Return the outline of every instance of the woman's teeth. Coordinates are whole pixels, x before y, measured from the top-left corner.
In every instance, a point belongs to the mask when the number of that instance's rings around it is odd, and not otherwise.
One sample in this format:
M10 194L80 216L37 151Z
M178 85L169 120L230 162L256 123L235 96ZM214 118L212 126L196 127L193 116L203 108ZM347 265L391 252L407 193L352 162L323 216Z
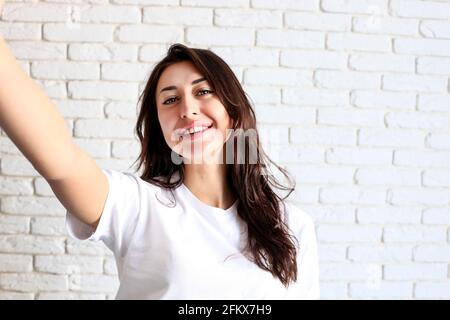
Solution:
M191 134L202 131L208 128L206 127L195 127L190 129L189 128L188 133Z

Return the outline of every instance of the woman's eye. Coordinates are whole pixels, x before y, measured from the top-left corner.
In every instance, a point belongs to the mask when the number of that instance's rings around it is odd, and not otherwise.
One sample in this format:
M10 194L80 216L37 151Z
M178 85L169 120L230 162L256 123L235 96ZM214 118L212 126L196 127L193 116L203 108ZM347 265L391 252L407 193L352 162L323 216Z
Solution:
M168 102L173 100L171 99L175 100L175 98L171 97L173 98L170 98L163 102L164 105L170 104L172 102Z
M170 98L164 101L163 104L166 105L170 104L177 99L175 97L171 97L173 98ZM197 93L204 93L202 94L200 95L204 95L206 93L213 93L213 91L206 89L202 89L204 90L201 90Z
M203 92L212 93L212 91L207 89L202 89L204 90L200 90L199 93Z

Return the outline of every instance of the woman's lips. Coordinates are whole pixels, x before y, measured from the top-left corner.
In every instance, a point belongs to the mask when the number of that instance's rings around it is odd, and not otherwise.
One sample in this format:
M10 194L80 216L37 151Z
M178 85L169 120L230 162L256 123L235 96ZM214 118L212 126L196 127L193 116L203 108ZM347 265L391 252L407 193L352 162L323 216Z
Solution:
M211 127L205 127L204 130L192 134L182 135L180 137L180 141L185 140L183 139L191 140L191 141L199 139L201 137L203 137L204 133L212 128L213 125L209 126Z

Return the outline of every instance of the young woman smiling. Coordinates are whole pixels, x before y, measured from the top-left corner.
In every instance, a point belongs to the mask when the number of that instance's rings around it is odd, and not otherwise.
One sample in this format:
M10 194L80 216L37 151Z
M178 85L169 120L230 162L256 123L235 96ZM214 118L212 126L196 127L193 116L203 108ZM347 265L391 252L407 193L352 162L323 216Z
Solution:
M136 126L136 132L141 144L138 169L144 167L141 175L100 168L88 154L75 145L57 108L20 68L4 40L0 37L0 125L9 137L49 184L59 200L67 210L67 230L76 239L102 240L114 254L118 268L120 284L116 299L319 299L318 257L314 224L310 216L274 192L273 187L292 192L295 188L282 186L267 171L268 165L273 162L265 155L259 144L254 111L239 82L227 64L210 50L189 48L181 44L171 45L166 56L154 67L140 99L141 104ZM249 146L257 145L256 163L237 162L239 149L233 143L248 131L257 132L245 147L246 154L252 153ZM231 152L233 161L225 161ZM287 178L286 172L277 166Z

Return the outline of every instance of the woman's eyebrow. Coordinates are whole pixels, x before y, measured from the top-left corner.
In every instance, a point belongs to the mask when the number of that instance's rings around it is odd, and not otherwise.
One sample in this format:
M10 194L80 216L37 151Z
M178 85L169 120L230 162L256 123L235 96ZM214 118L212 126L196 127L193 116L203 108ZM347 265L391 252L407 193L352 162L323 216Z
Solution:
M164 91L173 90L178 88L175 86L168 86L166 87L162 89L161 89L160 93L162 93ZM204 77L193 81L191 84L194 85L198 83L206 80L206 78Z

